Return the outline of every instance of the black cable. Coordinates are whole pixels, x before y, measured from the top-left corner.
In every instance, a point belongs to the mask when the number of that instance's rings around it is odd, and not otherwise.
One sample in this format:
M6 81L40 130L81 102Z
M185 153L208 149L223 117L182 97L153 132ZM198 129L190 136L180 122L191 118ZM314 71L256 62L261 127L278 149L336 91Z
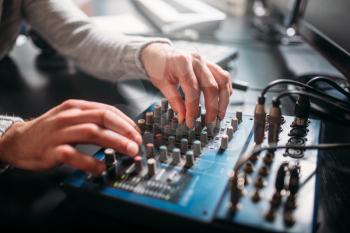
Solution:
M303 87L308 90L311 90L317 93L321 93L320 91L315 88L301 82L296 81L287 79L278 79L271 82L262 90L261 95L263 97L264 97L270 88L275 86L277 85L284 84L288 84Z
M319 95L333 100L341 103L345 105L349 105L350 107L350 102L342 100L324 93L316 88L313 87L303 83L297 81L285 79L279 79L269 83L263 90L259 98L259 102L264 101L265 97L265 95L270 88L276 85L283 84L288 84L302 87L309 91L311 91L318 94Z
M316 83L318 82L322 82L326 83L331 86L335 89L341 93L345 96L349 98L350 98L350 93L348 92L338 84L332 80L331 80L328 78L322 76L318 76L318 77L313 78L306 83L306 84L311 86Z
M311 145L303 145L305 146L297 145L283 145L271 146L255 148L248 156L242 157L239 160L236 164L235 168L234 169L235 172L239 170L244 163L251 159L251 157L256 155L266 150L270 150L289 149L312 150L326 150L343 149L350 148L350 143L323 143L325 144Z
M316 95L318 94L310 93L305 91L297 90L290 90L292 91L287 91L283 92L277 96L273 98L273 104L276 106L278 106L280 102L280 99L286 96L295 95L301 95L313 98L323 102L340 109L345 112L346 112L350 113L350 107L346 107L335 102L333 102L326 98L322 96Z

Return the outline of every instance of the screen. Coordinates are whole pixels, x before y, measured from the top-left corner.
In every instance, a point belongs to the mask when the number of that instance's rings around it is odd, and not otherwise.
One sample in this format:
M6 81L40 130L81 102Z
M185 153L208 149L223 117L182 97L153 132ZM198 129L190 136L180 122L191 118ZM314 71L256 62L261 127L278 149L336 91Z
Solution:
M305 5L304 13L300 26L300 34L323 54L349 78L350 74L350 31L349 27L350 21L350 0L308 0Z

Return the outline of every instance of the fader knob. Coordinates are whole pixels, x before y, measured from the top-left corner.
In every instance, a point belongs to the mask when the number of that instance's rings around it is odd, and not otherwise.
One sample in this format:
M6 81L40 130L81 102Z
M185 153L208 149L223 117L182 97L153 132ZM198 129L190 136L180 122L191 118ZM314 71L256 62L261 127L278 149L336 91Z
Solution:
M188 149L188 140L186 138L182 138L180 142L181 153L184 154L185 154Z
M203 146L207 145L208 141L208 136L206 131L202 131L201 134L200 139L201 143Z
M164 162L163 163L167 161L168 157L167 152L167 147L163 145L161 147L160 145L159 152L160 150L160 154L159 158L160 162Z
M168 139L168 150L171 152L175 146L176 141L175 136L169 136Z
M180 149L178 148L174 148L172 152L172 163L177 164L180 162L181 156Z
M168 100L166 99L162 99L161 102L161 107L162 113L166 113L168 109Z
M228 146L228 135L223 135L221 139L221 143L220 148L222 150L226 150Z
M275 186L275 187L278 192L282 190L284 187L285 183L286 169L287 163L283 163L279 168L276 175Z
M146 152L147 158L154 158L154 145L152 143L148 143L147 145L146 143Z
M116 154L114 149L110 148L106 148L104 151L105 159L105 163L107 168L108 168L114 165L116 161Z
M142 157L138 155L139 156L136 156L134 157L135 171L138 175L143 169Z
M236 110L236 117L238 121L238 125L239 124L243 121L243 116L242 111L238 110L237 112Z
M185 167L187 168L191 168L194 164L194 157L193 152L192 150L188 150L186 153L186 162Z
M148 172L148 174L150 177L155 175L156 173L156 160L152 158L151 158L147 160Z
M234 132L236 132L238 128L238 119L237 118L233 118L231 121L231 125L233 129Z
M153 122L153 112L147 112L146 115L146 130L150 131L151 132L152 132L154 120Z
M200 134L202 130L202 128L201 121L197 119L195 122L195 132L197 135L201 135Z
M161 106L159 105L155 105L154 112L153 117L154 115L154 123L160 124L158 123L160 123L161 115Z
M194 141L192 146L193 152L195 157L198 157L200 155L201 151L201 142L199 140L195 140L197 141Z
M233 128L234 127L231 126L227 127L226 135L227 133L228 136L228 140L231 140L233 138L234 130L233 132Z

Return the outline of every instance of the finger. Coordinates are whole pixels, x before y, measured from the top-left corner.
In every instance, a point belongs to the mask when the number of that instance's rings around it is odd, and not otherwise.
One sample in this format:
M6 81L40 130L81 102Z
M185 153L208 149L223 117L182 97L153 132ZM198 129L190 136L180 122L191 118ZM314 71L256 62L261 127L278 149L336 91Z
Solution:
M79 143L86 144L92 144L107 148L112 148L121 153L127 155L134 156L138 153L139 145L133 141L111 130L104 129L95 124L89 123L82 124L76 125L59 130L56 134L57 141L61 144L75 144Z
M57 163L60 164L66 164L83 171L91 173L94 175L99 175L105 170L105 166L103 162L96 159L88 155L82 153L76 150L76 149L69 145L61 145L55 149L56 159Z
M68 126L85 123L93 123L98 125L103 128L112 130L134 141L140 145L142 144L142 138L139 132L123 118L119 115L109 110L99 109L95 109L77 112L77 109L71 109L60 113L55 116L58 122L59 127L63 127Z
M179 123L181 123L184 121L186 113L186 110L184 101L181 96L177 88L177 85L169 83L169 84L164 86L161 91L163 94L168 100L171 107L178 115L177 115Z
M217 83L213 75L210 71L206 64L201 58L197 58L195 64L195 71L204 94L206 113L206 122L208 123L212 123L216 121L216 117L218 116L219 94L219 88Z
M66 101L60 105L54 108L52 111L53 114L56 114L61 111L73 108L77 108L82 110L97 109L102 109L109 110L117 114L135 128L138 128L135 122L118 109L110 105L105 104L96 102L82 100L78 100L72 99Z
M198 115L200 95L200 90L198 82L195 74L193 68L191 59L186 61L188 62L180 64L179 69L177 69L177 71L175 75L179 78L179 82L181 87L184 92L185 96L186 118L186 124L189 128L193 128L194 126L195 119L196 119Z
M221 120L224 118L228 106L231 93L231 89L232 87L229 74L216 65L210 64L208 66L218 84L219 88L219 108L218 115Z

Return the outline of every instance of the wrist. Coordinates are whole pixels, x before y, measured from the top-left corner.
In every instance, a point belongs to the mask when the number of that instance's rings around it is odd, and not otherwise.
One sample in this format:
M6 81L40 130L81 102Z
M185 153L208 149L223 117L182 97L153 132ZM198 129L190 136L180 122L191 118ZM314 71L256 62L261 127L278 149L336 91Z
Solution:
M166 69L167 61L167 57L168 59L169 55L173 49L172 45L168 43L164 43L154 42L155 43L151 43L143 48L141 55L141 61L148 76L150 78L163 76Z
M5 145L8 140L7 136L8 132L14 128L16 128L19 124L23 124L23 120L21 118L11 117L0 117L0 174L4 173L10 166L6 161L7 161L6 156L6 150L5 152L6 145Z

